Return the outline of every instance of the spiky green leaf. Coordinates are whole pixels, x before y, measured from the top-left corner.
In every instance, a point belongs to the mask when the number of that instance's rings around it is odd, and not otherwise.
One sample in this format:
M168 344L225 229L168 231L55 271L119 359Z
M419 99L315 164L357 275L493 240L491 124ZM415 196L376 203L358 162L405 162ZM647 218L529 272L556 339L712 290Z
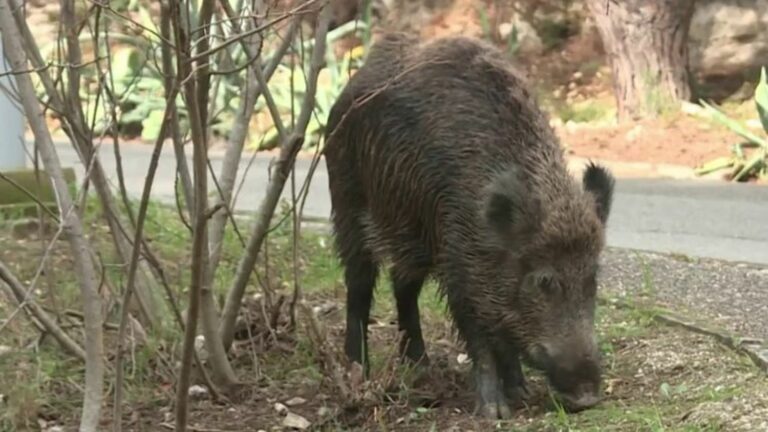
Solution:
M156 140L160 133L162 125L164 118L164 110L155 110L150 112L148 116L142 121L142 131L141 135L142 139L148 141L152 141Z
M761 70L761 76L755 92L754 98L756 103L758 113L764 130L768 133L768 79L766 76L766 69L764 66Z
M719 110L705 101L701 101L701 103L705 108L707 113L712 119L728 128L735 133L754 143L764 147L768 145L765 139L758 136L750 131L742 124L730 118Z

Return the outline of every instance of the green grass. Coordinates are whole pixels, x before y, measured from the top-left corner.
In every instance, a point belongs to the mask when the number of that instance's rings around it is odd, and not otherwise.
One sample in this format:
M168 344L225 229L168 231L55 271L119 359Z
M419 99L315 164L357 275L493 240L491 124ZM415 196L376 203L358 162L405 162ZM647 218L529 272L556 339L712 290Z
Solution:
M556 112L563 122L571 121L579 123L585 123L594 122L607 119L612 117L614 111L613 107L601 101L593 100L588 100L583 102L578 102L570 104L563 103L556 108Z
M731 404L740 397L759 398L766 387L747 361L703 337L667 328L654 320L655 309L647 303L655 294L652 271L646 263L638 280L643 301L623 300L630 305L622 307L603 302L597 309L597 329L604 360L606 382L614 382L614 396L596 408L577 414L567 414L561 409L548 410L534 406L531 411L522 411L517 420L496 423L494 430L567 431L660 431L729 430L712 426L690 425L682 417L704 403ZM48 340L35 351L22 349L37 332L19 315L0 336L0 343L18 348L16 353L0 357L0 392L9 397L7 404L0 412L0 432L34 427L38 414L57 414L77 418L82 389L82 365L62 355L54 344ZM323 367L323 359L300 326L299 332L279 334L282 346L241 348L235 361L238 375L251 385L257 379L270 395L333 393ZM320 322L328 336L327 347L341 348L345 297L342 272L333 249L332 239L325 234L303 230L300 246L299 282L309 302L332 301L343 307ZM157 359L158 350L172 354L179 345L181 335L175 327L160 335L150 335L149 345L132 351L126 369L126 404L161 409L174 396L170 372ZM412 374L405 367L397 366L397 394L378 402L376 414L366 426L391 430L398 429L397 418L420 430L445 430L446 421L458 421L468 425L466 429L483 430L488 424L467 414L457 414L450 408L424 408L407 404ZM171 287L183 305L189 277L189 234L174 209L152 203L146 228L152 247L164 265ZM268 279L271 288L289 295L293 284L293 242L288 223L269 235L269 279L265 276L266 262L260 261L255 268L263 282ZM428 353L454 362L457 354L435 342L439 339L449 339L447 310L432 280L423 288L420 303ZM56 294L61 307L78 309L79 296L66 243L59 242L53 257ZM0 234L0 259L8 263L26 280L37 266L40 245L33 241L17 241ZM113 266L114 256L96 205L89 201L85 219L106 269L105 275L118 289L124 281L120 269ZM216 293L223 294L231 281L242 247L230 227L225 238L222 265L216 279ZM389 356L396 345L394 328L375 329L374 341L369 345L374 375L388 367ZM391 282L386 271L381 269L372 316L385 323L396 318ZM262 400L252 407L237 407L267 420L275 413ZM542 387L541 374L524 368L535 386ZM360 430L348 428L338 419L323 430ZM259 281L252 277L247 295L260 292ZM11 310L0 302L0 314L7 316ZM321 403L334 407L339 400L335 397ZM685 359L681 366L674 366L674 355ZM242 221L239 228L246 236L250 228ZM40 296L46 304L50 300L43 288ZM226 429L219 419L210 425ZM253 349L258 361L250 361Z

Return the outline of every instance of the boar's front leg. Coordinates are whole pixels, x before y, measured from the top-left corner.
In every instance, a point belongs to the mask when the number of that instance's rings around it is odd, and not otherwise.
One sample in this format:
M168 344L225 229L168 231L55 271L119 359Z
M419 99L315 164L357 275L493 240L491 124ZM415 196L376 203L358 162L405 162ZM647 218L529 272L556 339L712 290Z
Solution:
M515 405L525 401L529 395L524 374L523 373L520 358L518 354L514 349L508 348L502 348L497 346L494 350L495 357L497 360L497 366L503 385L503 389L506 396Z
M465 341L467 351L473 363L473 374L477 398L475 413L491 419L506 419L511 417L511 411L506 401L496 359L488 341L483 335L488 333L482 331L475 318L478 314L474 309L473 303L467 300L464 287L468 285L466 267L463 263L447 260L447 264L440 271L445 282L444 289L454 323L461 337Z
M477 394L477 402L476 413L478 412L486 418L495 419L505 419L510 418L512 413L507 403L496 361L490 350L486 348L480 348L475 350L473 357L473 371Z

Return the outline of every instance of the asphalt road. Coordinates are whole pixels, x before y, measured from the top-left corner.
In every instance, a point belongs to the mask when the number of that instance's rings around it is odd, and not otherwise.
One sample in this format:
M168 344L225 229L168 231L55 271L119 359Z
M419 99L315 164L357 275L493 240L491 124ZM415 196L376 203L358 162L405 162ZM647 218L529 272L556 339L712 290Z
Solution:
M608 233L608 245L614 247L668 253L677 253L695 257L745 262L768 265L768 187L744 184L736 185L710 181L619 178ZM267 183L267 170L272 156L261 155L254 158L247 174L235 206L236 211L255 211L264 195ZM127 189L132 196L140 197L151 152L151 146L123 145L121 149ZM312 181L305 209L305 216L316 218L327 218L331 211L324 161L320 162ZM163 151L152 196L162 201L173 202L175 162L171 146L167 145ZM69 144L58 145L59 154L65 166L74 166L80 180L83 175L83 168ZM116 188L115 160L112 145L104 144L101 148L101 159ZM296 178L300 185L305 179L311 164L310 160L302 158L297 161ZM213 154L211 163L216 173L220 173L221 155ZM239 174L239 183L251 158L245 155Z

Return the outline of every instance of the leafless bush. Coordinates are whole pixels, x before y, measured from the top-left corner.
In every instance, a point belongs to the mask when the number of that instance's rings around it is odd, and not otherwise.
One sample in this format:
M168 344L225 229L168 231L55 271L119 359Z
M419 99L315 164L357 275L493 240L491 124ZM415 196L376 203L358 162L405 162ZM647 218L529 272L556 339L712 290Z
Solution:
M176 326L184 331L180 370L177 377L176 430L186 430L187 402L193 360L209 381L210 391L227 395L240 385L227 356L242 299L269 230L272 218L314 114L318 75L326 60L326 39L331 13L326 0L298 1L288 10L275 13L263 1L198 0L160 2L159 7L138 1L138 10L120 9L115 2L60 0L60 36L47 45L39 43L19 0L0 0L0 21L4 43L27 118L35 138L33 153L39 156L57 194L59 232L49 242L54 243L60 235L68 241L80 290L84 337L66 330L37 303L32 286L24 286L9 267L0 262L0 286L40 330L51 333L67 352L85 361L84 401L79 430L98 431L105 401L105 376L114 381L113 430L121 431L124 372L130 329L152 335ZM212 289L220 259L227 225L237 228L232 208L238 171L252 116L260 99L271 116L280 150L251 232L240 237L244 250L220 312ZM167 271L145 236L153 185L163 147L169 140L177 161L179 216L191 230L191 257L188 299L178 298L167 282ZM81 194L93 190L122 272L118 281L106 273L84 218L84 196L74 197L68 189L49 125L51 118L58 122L86 170ZM309 52L302 97L288 125L284 108L267 85L285 55ZM125 134L139 125L143 138L155 144L138 205L131 202L125 183L121 147ZM226 138L226 151L221 172L214 173L207 152L219 135ZM301 16L321 8L311 41L298 40ZM117 168L117 185L111 184L99 149L111 143ZM118 320L116 346L105 349L104 327L116 304ZM194 345L199 322L209 356L205 365L198 359ZM298 229L301 196L293 187L294 229ZM114 371L104 362L114 347ZM161 362L171 367L172 360L159 353ZM215 186L209 204L209 177ZM40 266L47 265L48 254L42 255ZM294 303L300 301L297 283Z

